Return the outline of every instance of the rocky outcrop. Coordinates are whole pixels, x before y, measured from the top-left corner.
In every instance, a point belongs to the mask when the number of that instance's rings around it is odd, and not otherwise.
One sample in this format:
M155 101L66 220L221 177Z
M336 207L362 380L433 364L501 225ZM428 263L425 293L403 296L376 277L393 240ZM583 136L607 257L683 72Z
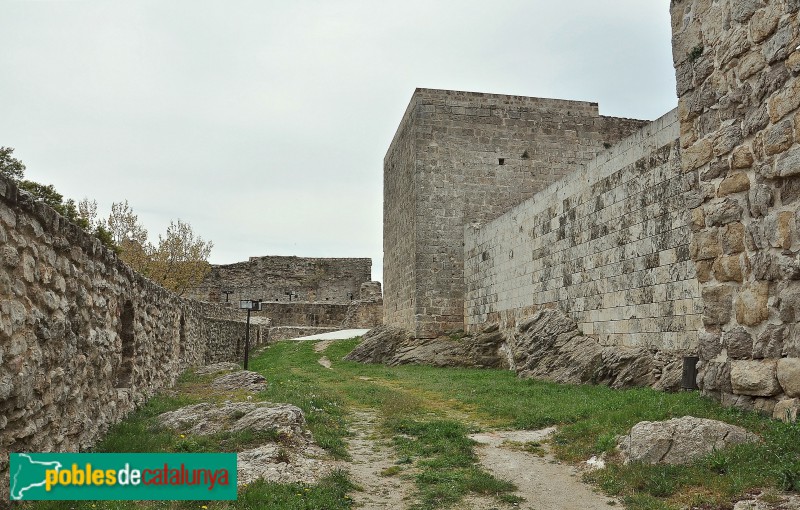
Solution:
M423 364L443 367L452 366L510 368L520 376L545 379L561 383L579 384L584 383L602 384L617 388L652 385L662 390L678 390L681 384L682 363L662 353L658 353L658 359L647 349L600 345L596 339L581 335L574 321L557 309L544 309L520 323L512 333L502 331L497 324L490 325L474 336L451 335L432 339L413 339L408 331L390 326L374 328L364 335L363 341L344 359L367 363L383 363L391 366L405 364Z
M522 377L532 377L573 384L586 383L603 384L616 388L651 385L656 382L653 356L645 349L614 346L603 346L595 339L581 335L574 321L557 309L544 309L519 324L515 334L510 338L508 347L513 360L513 369Z
M456 334L432 339L414 339L406 330L389 326L380 326L365 333L362 342L344 359L366 363L382 363L392 366L407 364L422 364L443 367L455 367L508 368L508 360L504 351L505 335L500 331L498 326L493 325L474 336Z
M234 432L246 430L257 431L274 430L284 441L296 443L305 443L311 440L311 434L306 428L304 413L300 408L289 404L276 404L265 402L226 402L221 405L210 403L201 403L188 406L161 414L158 420L162 426L184 433L199 435L209 435L226 431Z
M308 444L299 449L291 449L279 444L268 444L240 452L237 456L237 481L238 485L248 484L260 479L278 483L292 483L313 484L318 483L320 479L330 473L337 467L336 463L329 461L327 452L315 444Z
M618 448L622 455L625 463L638 462L649 464L688 464L714 451L741 443L759 441L757 436L740 427L714 420L687 416L659 422L641 422L633 426L629 434L621 437L618 443Z
M225 391L234 390L245 390L251 392L256 392L261 391L267 388L268 384L265 378L260 373L244 370L241 370L220 376L213 380L211 384L212 389Z
M188 406L159 415L159 423L163 426L185 434L208 435L224 432L252 431L275 431L276 440L237 453L237 485L248 484L260 479L280 483L295 483L314 484L338 467L327 452L314 443L311 432L306 428L306 421L302 409L290 404L278 404L266 402L226 402L221 405L202 403Z

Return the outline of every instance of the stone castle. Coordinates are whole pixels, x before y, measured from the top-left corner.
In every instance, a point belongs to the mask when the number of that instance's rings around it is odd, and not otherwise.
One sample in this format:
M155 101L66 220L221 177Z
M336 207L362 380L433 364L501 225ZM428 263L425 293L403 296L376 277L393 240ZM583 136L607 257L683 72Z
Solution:
M477 331L493 323L509 331L542 308L557 308L568 314L583 332L604 345L647 349L668 359L699 358L697 382L703 392L730 404L781 415L800 406L800 141L800 2L796 0L672 0L671 10L679 108L652 122L598 116L597 104L513 96L419 89L414 94L384 160L384 321L419 338L431 338L453 330Z
M371 258L307 258L292 256L251 257L248 261L224 265L213 265L209 274L199 286L187 292L186 297L231 308L238 307L239 300L262 299L262 311L255 314L254 320L270 325L267 338L271 341L310 335L343 329L368 329L381 324L383 310L380 282L371 281Z

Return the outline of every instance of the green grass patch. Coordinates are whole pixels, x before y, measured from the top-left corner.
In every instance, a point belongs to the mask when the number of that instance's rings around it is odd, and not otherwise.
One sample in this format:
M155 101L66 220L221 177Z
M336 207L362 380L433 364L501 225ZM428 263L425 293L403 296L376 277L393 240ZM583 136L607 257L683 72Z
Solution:
M415 477L420 493L420 502L414 507L421 509L433 509L446 507L457 503L468 493L499 497L505 496L507 500L512 497L516 488L512 483L501 480L482 470L477 464L477 458L474 452L475 442L467 437L468 430L463 424L449 420L438 420L427 422L406 419L392 419L386 424L395 434L393 441L402 458L418 458L416 465L420 472Z
M800 424L782 424L752 413L725 408L692 392L669 394L648 389L614 390L600 386L573 386L516 378L512 371L473 369L446 369L418 366L391 367L354 363L341 360L359 340L336 341L323 352L332 362L332 371L319 365L313 342L279 342L251 358L251 369L265 374L270 387L256 396L260 400L291 403L302 408L317 442L338 459L347 459L348 421L358 409L378 413L380 433L391 439L404 472L413 475L418 491L417 509L446 508L469 494L492 495L501 501L518 502L511 484L497 479L480 469L468 433L480 429L499 428L537 429L557 424L558 432L548 440L551 452L562 461L579 462L603 453L609 454L608 468L585 475L606 493L620 498L630 510L729 507L734 500L753 490L800 490ZM762 437L763 441L714 453L689 466L669 467L614 463L615 439L639 421L657 421L687 415L721 420L744 427ZM197 402L245 399L245 395L209 392L207 384L211 376L182 375L179 388L154 398L111 431L95 450L101 451L217 451L279 438L229 434L202 438L189 438L155 427L155 415ZM242 490L236 503L207 503L208 509L233 508L350 508L351 483L340 473L315 486L256 483ZM96 508L200 508L194 503L97 503ZM542 454L541 445L524 444L519 447L533 454ZM92 508L88 503L76 503L69 508ZM61 506L30 506L34 508L65 508Z

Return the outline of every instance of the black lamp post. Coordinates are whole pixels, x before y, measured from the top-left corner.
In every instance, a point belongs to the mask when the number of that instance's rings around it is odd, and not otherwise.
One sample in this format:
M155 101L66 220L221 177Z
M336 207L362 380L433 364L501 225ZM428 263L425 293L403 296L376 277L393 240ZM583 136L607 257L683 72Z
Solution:
M240 300L239 308L247 311L246 333L246 337L244 351L244 369L248 370L249 350L249 335L250 315L251 311L261 311L262 307L261 304L261 300Z

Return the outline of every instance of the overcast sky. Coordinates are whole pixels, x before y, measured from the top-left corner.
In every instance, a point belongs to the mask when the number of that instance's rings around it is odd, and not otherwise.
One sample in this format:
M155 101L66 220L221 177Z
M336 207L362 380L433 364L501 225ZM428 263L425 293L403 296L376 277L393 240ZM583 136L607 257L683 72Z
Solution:
M212 263L230 263L264 255L373 258L373 278L382 279L382 160L415 87L463 90L599 102L601 114L654 120L677 105L670 44L669 0L489 0L419 1L262 0L46 1L0 0L0 146L10 146L27 166L26 178L53 185L68 198L95 198L104 216L113 202L127 199L154 241L173 218L190 222L197 234L213 241Z

